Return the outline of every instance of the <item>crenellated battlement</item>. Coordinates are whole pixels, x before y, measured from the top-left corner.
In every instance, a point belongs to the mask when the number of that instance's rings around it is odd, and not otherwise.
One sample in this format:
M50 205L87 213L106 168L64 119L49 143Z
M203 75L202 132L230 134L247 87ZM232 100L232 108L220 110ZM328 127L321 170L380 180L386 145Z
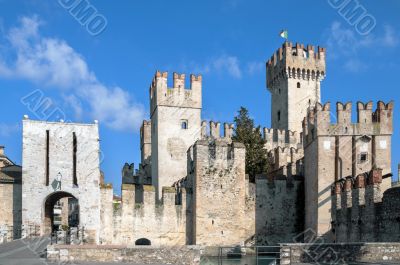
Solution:
M373 169L367 174L360 174L357 176L350 176L339 180L334 183L332 187L332 195L336 195L341 194L346 192L350 192L354 190L360 189L364 189L369 186L379 185L382 183L383 179L382 172L384 171L381 169Z
M345 103L339 102L337 104L336 123L331 122L331 105L329 102L324 105L317 103L314 108L309 108L307 115L303 122L303 133L305 145L311 142L318 136L333 136L372 135L391 135L393 132L393 111L394 103L390 102L386 104L379 100L376 110L373 112L373 103L371 102L366 103L358 102L357 105L357 123L352 123L352 103L350 102Z
M182 187L178 190L174 187L162 187L162 198L160 202L156 202L156 191L155 187L151 185L135 184L122 184L122 204L135 205L135 209L140 209L144 207L155 207L159 208L163 206L175 206L179 207L186 206L186 188ZM177 200L178 194L179 193L180 200ZM181 198L184 197L184 199Z
M268 155L270 162L271 166L270 168L269 175L274 176L283 176L287 177L296 176L303 176L303 165L302 161L304 156L304 150L301 148L287 147L281 148L283 147L277 147L269 152Z
M172 87L168 87L168 72L163 72L157 71L153 79L149 89L151 104L151 111L153 112L157 105L187 107L197 108L201 108L202 100L202 75L197 75L191 74L189 81L189 87L186 87L186 75L173 72L173 83Z
M267 86L269 89L273 89L275 84L280 82L281 80L289 78L307 80L321 80L325 77L326 67L325 61L326 49L318 46L316 50L311 44L306 46L297 42L295 46L290 42L285 42L272 56L266 63L267 71Z
M300 148L302 145L302 139L301 135L297 132L288 130L284 130L268 128L263 128L263 137L266 142L265 147L268 151L272 150L278 147L285 148L289 148L293 147L296 148Z
M234 124L226 123L222 124L224 125L224 133L222 138L221 135L221 123L219 122L212 121L208 122L206 121L202 121L201 126L201 139L205 139L210 138L224 140L231 142L234 130Z

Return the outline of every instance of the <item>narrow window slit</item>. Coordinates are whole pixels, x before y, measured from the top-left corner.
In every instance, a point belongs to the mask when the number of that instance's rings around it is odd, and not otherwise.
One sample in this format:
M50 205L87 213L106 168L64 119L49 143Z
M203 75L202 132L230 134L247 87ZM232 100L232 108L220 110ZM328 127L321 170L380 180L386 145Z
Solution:
M77 139L75 131L73 134L73 183L76 187L78 185L77 174Z
M46 130L46 163L45 167L46 166L45 172L46 176L46 186L49 186L49 167L50 167L49 163L50 163L49 159L49 155L50 147L49 148L50 137L49 130Z

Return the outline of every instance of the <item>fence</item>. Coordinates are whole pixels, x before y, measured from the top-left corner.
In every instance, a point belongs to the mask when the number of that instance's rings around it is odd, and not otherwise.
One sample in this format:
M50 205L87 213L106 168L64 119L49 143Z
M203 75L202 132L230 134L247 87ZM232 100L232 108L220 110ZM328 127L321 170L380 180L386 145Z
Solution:
M0 226L0 244L10 242L14 240L20 239L23 237L39 237L40 235L40 226L31 224L33 225L27 225L22 228L19 225L18 227L10 226L4 225L6 226Z
M41 236L41 227L38 225L24 225L22 229L19 225L19 227L7 226L0 226L0 244L1 244L24 238L33 238ZM85 244L85 227L71 227L65 230L57 231L52 232L50 236L51 244L63 244L68 245L81 244Z
M263 246L245 247L237 246L235 247L221 247L219 250L218 261L218 265L238 264L259 265L270 265L281 264L281 250L280 246Z
M65 230L56 231L52 232L51 237L51 245L57 244L70 245L75 245L84 244L85 242L84 237L85 239L85 228L83 227L71 227Z

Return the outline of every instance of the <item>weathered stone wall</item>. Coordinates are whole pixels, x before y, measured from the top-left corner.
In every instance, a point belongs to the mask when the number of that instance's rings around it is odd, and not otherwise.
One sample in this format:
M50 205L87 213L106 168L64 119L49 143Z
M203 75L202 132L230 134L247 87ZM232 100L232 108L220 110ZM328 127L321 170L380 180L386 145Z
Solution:
M366 104L358 103L357 109L358 123L352 123L352 104L337 103L337 123L331 124L330 104L322 105L317 103L314 109L310 109L303 123L303 131L305 154L304 162L305 172L306 216L306 229L311 229L317 232L319 236L324 236L330 240L334 240L331 231L331 187L336 180L349 176L355 176L368 172L375 167L383 168L383 174L391 174L391 138L393 130L393 103L385 104L379 101L376 112L372 111L373 104L371 102ZM390 179L384 181L383 187L387 189L390 185Z
M21 228L22 196L22 187L21 183L0 183L0 243L7 239L7 241L18 238L21 234Z
M182 191L182 203L176 202L176 190L172 187L163 187L162 200L160 203L156 203L155 187L148 185L123 184L122 189L122 198L121 209L113 209L112 195L112 189L102 188L102 218L104 231L102 233L103 237L101 241L102 244L122 244L132 246L136 244L138 239L148 239L152 246L182 246L186 244L186 204L190 199L190 193L187 198L186 191ZM139 195L135 194L140 191Z
M55 199L72 196L79 200L80 218L80 226L85 226L85 235L88 242L98 243L100 228L100 182L99 155L100 154L98 124L76 124L68 123L35 121L25 119L23 123L23 152L22 156L23 166L22 209L22 221L24 226L35 225L40 226L42 235L49 233L51 224L48 216L52 205L46 203L54 203ZM74 132L77 140L77 162L76 166L77 174L77 186L73 182L73 136ZM49 182L46 186L46 152L47 148L46 131L49 132Z
M114 235L114 213L113 192L113 188L111 184L107 185L103 184L101 187L101 195L100 217L101 224L100 237L99 244L112 244Z
M245 147L241 144L235 143L229 144L226 139L212 138L197 141L188 153L189 159L188 177L193 190L193 225L192 244L212 246L219 245L228 245L243 244L245 240L253 236L254 231L245 231L246 198L245 169Z
M153 178L153 184L156 188L157 197L161 200L162 187L169 186L186 176L187 171L186 164L186 151L195 141L201 137L201 123L202 93L201 76L190 75L190 89L185 87L185 75L173 74L173 87L169 88L167 82L167 73L163 73L157 72L153 80L150 90L150 95L151 137L152 148L151 153L151 174Z
M381 262L385 263L396 264L400 263L400 243L360 243L338 244L319 244L318 242L314 244L284 244L281 249L281 264L298 264L302 263L325 264L346 264L350 262L373 263L381 264Z
M151 177L151 153L152 149L151 144L151 121L148 121L144 120L140 129L140 134L141 162L139 167L140 175L144 175L146 177Z
M244 218L245 232L246 239L245 244L250 244L251 246L254 242L255 244L256 226L256 184L251 182L250 181L248 175L246 175L246 181L245 179L246 185L245 214Z
M336 242L397 242L400 240L399 217L400 201L398 197L400 188L383 189L382 175L381 170L373 170L368 176L360 175L355 178L349 177L345 180L336 182L333 188L332 213L332 224Z
M293 238L303 231L304 205L304 198L303 179L298 177L289 179L285 176L270 178L262 175L256 177L256 218L255 222L256 228L256 241L257 245L275 245L279 243L284 243L293 242Z
M164 264L191 265L200 265L200 249L194 246L166 247L159 248L149 247L141 247L129 248L122 246L115 246L111 247L103 246L71 246L49 245L47 251L47 257L49 261L54 262L106 262L113 262L135 264L160 264L160 262Z

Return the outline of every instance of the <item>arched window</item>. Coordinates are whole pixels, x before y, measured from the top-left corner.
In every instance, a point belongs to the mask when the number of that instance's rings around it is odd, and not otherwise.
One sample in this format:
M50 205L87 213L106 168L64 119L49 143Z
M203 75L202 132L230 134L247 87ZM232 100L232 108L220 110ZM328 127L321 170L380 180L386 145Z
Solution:
M301 86L300 82L297 82L297 88L301 88Z
M186 129L184 130L188 129L188 121L186 120L182 120L181 123L181 129Z
M278 121L282 120L281 119L281 112L279 110L277 114L278 116Z
M145 238L141 238L141 239L136 240L135 245L140 246L149 246L151 245L151 241L150 240Z

